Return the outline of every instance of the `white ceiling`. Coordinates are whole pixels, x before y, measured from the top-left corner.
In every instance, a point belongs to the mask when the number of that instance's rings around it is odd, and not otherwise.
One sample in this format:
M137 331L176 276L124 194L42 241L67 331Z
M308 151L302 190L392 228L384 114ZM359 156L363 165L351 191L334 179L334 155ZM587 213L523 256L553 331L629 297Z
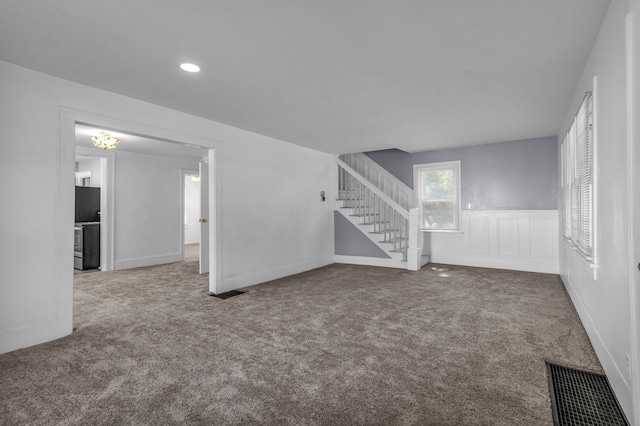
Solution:
M340 153L396 147L410 152L552 135L557 134L610 0L268 0L179 1L161 0L74 0L56 1L0 0L0 60L197 115L325 152ZM186 74L177 66L186 60L202 66L200 74Z

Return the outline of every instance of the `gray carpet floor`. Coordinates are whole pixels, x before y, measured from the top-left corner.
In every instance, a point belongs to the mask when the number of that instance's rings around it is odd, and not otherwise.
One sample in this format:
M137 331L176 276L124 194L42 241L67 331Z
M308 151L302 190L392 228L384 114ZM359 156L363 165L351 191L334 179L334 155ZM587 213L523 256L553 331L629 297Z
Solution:
M427 264L420 272L358 266L333 265L245 289L247 293L225 300L207 296L207 277L197 275L197 258L192 251L185 262L125 271L87 273L75 275L74 334L63 339L0 355L0 424L68 425L153 424L243 425L248 424L298 425L552 425L545 361L601 372L600 366L584 330L558 276L500 270Z

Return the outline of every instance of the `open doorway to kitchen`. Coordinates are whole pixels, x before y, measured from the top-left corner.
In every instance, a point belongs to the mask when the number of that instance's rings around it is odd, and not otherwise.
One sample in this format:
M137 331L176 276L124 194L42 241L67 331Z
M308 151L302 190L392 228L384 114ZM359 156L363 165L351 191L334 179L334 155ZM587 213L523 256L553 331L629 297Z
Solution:
M76 149L75 162L74 217L74 256L73 261L74 275L96 271L113 269L112 262L107 261L109 249L107 245L107 239L101 234L108 232L108 226L101 223L102 210L107 210L107 199L106 194L110 186L107 182L106 175L108 158L104 155L80 147Z
M183 241L180 237L184 224L181 220L181 198L167 195L167 187L181 195L180 169L198 170L200 160L206 159L212 171L207 178L209 199L206 203L208 210L208 259L211 270L203 282L211 293L222 293L221 249L221 224L218 213L221 205L221 144L217 141L64 107L60 108L60 184L61 199L70 201L60 205L59 228L61 242L59 275L61 284L59 295L59 311L64 325L70 332L73 324L73 274L69 265L74 253L73 241L75 206L74 186L75 180L75 154L87 150L103 156L105 152L93 146L88 135L82 135L75 129L83 127L111 131L115 137L122 135L118 148L106 151L106 168L101 171L112 185L101 197L108 197L107 204L100 207L100 223L107 230L105 241L100 242L107 245L106 255L111 254L112 270L122 270L157 264L182 261L184 254ZM172 158L172 154L186 153L198 153L190 160ZM166 172L168 164L178 164L175 174ZM176 219L167 226L162 222L175 213ZM125 144L125 138L138 138L136 143L130 141ZM167 238L167 232L179 236L175 238ZM107 262L100 265L106 271ZM88 276L101 276L104 274L89 274Z
M175 176L181 176L184 170L190 170L192 177L199 176L200 163L208 156L208 149L197 146L186 146L180 143L83 124L75 123L76 149L76 165L75 210L77 234L90 236L83 246L88 253L112 252L112 261L104 270L121 270L176 262L184 259L185 221L183 214L185 203L185 183L175 183ZM92 137L105 134L119 143L112 149L99 149L93 146ZM100 180L100 158L92 158L91 154L104 156L104 160L113 164L110 171ZM80 269L85 270L96 269L100 266L87 260L87 256L81 257L76 250L75 255L85 263ZM102 247L91 250L91 234L100 234L101 243L96 239L95 244ZM188 242L199 245L202 238L189 235ZM189 226L199 232L198 221ZM200 210L199 194L195 201ZM189 181L201 188L200 182ZM189 187L190 199L193 194Z

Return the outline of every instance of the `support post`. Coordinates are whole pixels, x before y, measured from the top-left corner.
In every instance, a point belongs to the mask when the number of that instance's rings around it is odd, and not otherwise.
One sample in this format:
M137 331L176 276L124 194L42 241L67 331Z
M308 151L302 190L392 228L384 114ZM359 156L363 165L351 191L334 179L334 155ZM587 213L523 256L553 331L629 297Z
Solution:
M407 257L407 269L413 271L418 271L421 267L421 259L422 247L420 235L420 212L418 208L412 208L409 212L409 229Z

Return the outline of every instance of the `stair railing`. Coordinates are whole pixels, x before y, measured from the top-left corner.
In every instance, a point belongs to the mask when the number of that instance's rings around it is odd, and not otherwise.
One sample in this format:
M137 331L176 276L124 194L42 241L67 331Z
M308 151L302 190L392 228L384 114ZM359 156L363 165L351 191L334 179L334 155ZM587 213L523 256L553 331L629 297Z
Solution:
M340 154L339 158L354 170L408 212L414 205L414 196L413 190L404 183L394 176L373 160L363 153Z
M370 225L372 232L383 236L382 242L391 243L391 252L398 252L403 253L403 260L408 261L408 268L413 269L414 265L420 261L419 255L421 250L417 245L419 241L418 219L414 218L415 224L411 227L409 211L402 207L342 160L336 157L337 171L337 193L338 199L344 200L345 206L353 209L355 215L363 218L363 224ZM408 252L413 256L419 256L414 261L407 258ZM415 236L410 236L410 229L414 229ZM416 247L410 247L410 241Z

